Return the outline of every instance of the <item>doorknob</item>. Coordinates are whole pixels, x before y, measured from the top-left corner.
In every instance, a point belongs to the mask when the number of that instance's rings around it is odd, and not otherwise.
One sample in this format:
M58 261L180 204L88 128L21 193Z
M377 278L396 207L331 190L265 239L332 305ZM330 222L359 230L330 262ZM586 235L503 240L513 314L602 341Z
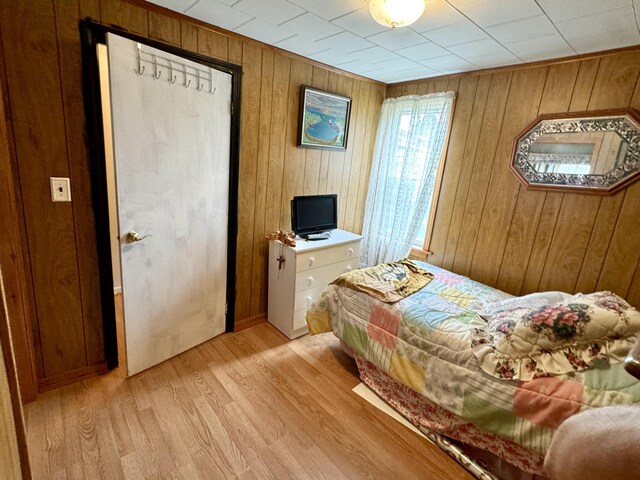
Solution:
M126 243L133 243L141 241L151 235L145 235L141 237L137 232L133 231L130 231L125 237Z

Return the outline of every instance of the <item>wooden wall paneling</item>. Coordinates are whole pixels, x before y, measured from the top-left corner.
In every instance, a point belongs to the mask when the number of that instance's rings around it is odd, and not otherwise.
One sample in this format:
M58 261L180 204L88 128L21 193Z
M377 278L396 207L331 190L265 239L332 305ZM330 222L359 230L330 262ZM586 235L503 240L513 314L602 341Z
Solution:
M286 149L286 142L291 139L288 135L292 126L292 116L289 110L289 99L292 95L290 91L292 84L290 80L291 66L292 62L290 58L276 53L275 57L272 108L272 119L270 127L270 143L267 181L268 185L266 205L265 228L266 233L282 229L291 230L290 222L283 224L281 220L281 211L284 205L283 196L284 158Z
M393 98L397 97L402 96L402 90L403 86L401 85L390 85L386 87L386 91L385 96L387 98ZM418 81L418 85L422 84Z
M339 227L342 228L345 204L342 200L341 196L345 167L347 162L348 154L346 151L336 151L331 154L329 161L330 161L329 175L327 183L327 188L328 192L338 194L338 219ZM353 79L347 77L341 76L337 79L336 86L336 93L346 96L352 97L352 91Z
M628 292L626 298L629 303L637 308L640 304L640 264L638 264Z
M300 98L300 86L304 84L309 85L312 80L313 65L293 59L291 63L288 110L287 135L285 146L284 173L282 181L282 192L280 216L280 224L286 229L291 229L290 214L290 202L293 197L302 193L304 182L304 170L306 149L297 147L298 124L298 113Z
M334 193L328 191L327 188L329 173L329 164L331 156L333 152L329 150L322 150L319 174L318 188L317 190L318 194ZM328 72L327 83L326 90L336 94L336 84L338 75L334 72Z
M267 182L259 180L268 178L270 151L269 153L272 116L272 105L274 82L274 51L264 50L262 57L259 116L259 125L255 135L259 137L258 143L256 180L254 199L254 216L252 282L252 288L250 316L254 317L264 312L266 307L265 297L261 292L266 291L268 262L266 260L268 245L265 238L266 233L265 226L267 195L268 186Z
M229 45L229 38L219 33L200 27L197 29L198 49L198 53L212 57L220 60L227 61L228 59Z
M85 123L83 97L77 94L83 89L81 53L78 24L78 2L69 0L56 0L54 4L58 44L58 48L67 149L66 154L69 165L69 174L72 186L72 208L77 255L79 284L81 297L82 317L84 328L84 344L87 365L93 365L105 361L105 354L102 315L97 241L94 217L89 157L84 132Z
M269 155L266 182L265 217L263 233L269 233L281 229L280 220L280 211L282 203L282 182L284 165L283 160L287 130L289 88L290 58L275 53L273 73L271 108L271 121L269 127ZM261 312L265 312L267 308L267 299L268 287L266 278L267 274L268 263L265 259L263 283L260 298ZM267 242L264 238L256 237L256 241ZM287 230L291 227L286 225L281 227Z
M339 228L347 230L349 229L347 221L348 201L348 193L351 180L351 175L353 168L353 163L354 141L356 128L358 107L359 103L359 82L350 78L350 86L348 83L347 88L350 88L348 96L352 98L352 109L350 115L350 121L348 137L348 148L344 153L344 161L342 171L342 177L340 189L338 193L339 210L338 219L338 224Z
M463 79L456 94L453 119L441 185L441 190L434 225L434 229L428 249L434 253L428 258L430 262L444 267L445 249L450 246L447 239L450 228L460 227L453 219L452 213L455 208L460 206L457 195L460 187L459 180L461 171L467 170L470 175L474 157L472 151L466 149L467 141L471 130L470 123L474 109L474 99L481 99L486 100L486 92L480 92L477 96L478 77L469 77ZM477 115L472 117L482 121L482 115ZM484 82L488 90L488 81ZM490 76L486 76L485 79L490 80ZM455 247L450 249L455 253ZM478 127L480 122L476 122Z
M640 183L636 182L627 189L619 214L596 287L597 290L609 290L624 297L630 289L637 268L640 252L640 228L638 228L638 216L640 212Z
M579 71L573 91L569 111L587 111L596 76L598 74L600 63L600 58L593 58L595 59L584 60L579 63Z
M531 191L520 185L517 204L509 230L509 234L496 286L500 289L512 293L518 294L521 290L535 238L547 193L542 191ZM579 70L579 62L550 65L540 105L537 114L566 112L570 105L571 97Z
M362 154L365 165L361 170L357 200L356 215L354 230L360 233L362 232L371 170L375 137L380 119L381 107L383 100L383 89L379 86L370 84L371 94L369 102L369 110L364 144L365 148Z
M639 193L638 183L611 197L602 198L597 218L602 220L594 225L586 253L592 257L583 261L581 271L574 288L593 286L598 272L596 289L609 289L624 296L629 289L635 273L634 265L638 262L639 251L634 247L640 239L636 229L627 227L630 221L632 226L637 219L639 205L636 197ZM635 93L638 89L638 72L640 72L640 52L631 52L619 56L603 58L595 81L588 109L640 107L640 103L636 103ZM606 75L610 69L616 70L615 74ZM616 91L615 95L609 97L607 92ZM618 217L616 224L611 220L614 216ZM598 265L602 265L601 271L597 272ZM604 214L608 217L602 222Z
M365 129L367 110L370 94L369 84L359 81L357 81L354 87L354 101L355 107L352 118L354 122L354 135L350 138L352 154L352 162L347 191L347 197L341 201L346 201L346 208L345 229L353 232L356 228L356 217L357 199L361 169L363 168L365 163L363 157Z
M72 206L68 203L53 204L50 199L49 178L40 172L55 176L69 176L60 73L57 55L51 55L50 46L57 44L53 6L51 2L36 1L22 3L18 8L5 3L0 6L3 42L16 154L19 160L19 174L25 211L26 231L38 315L51 319L48 323L39 325L41 336L45 376L86 366L76 245ZM24 25L29 25L29 36L24 35Z
M468 129L466 136L460 172L454 193L441 188L440 199L448 194L453 196L453 205L445 207L444 212L451 211L451 219L448 226L444 228L434 228L428 250L434 252L434 256L438 255L439 262L443 268L452 269L462 226L463 217L469 191L474 183L473 173L484 115L492 75L484 75L476 78L477 83L474 94L473 100L468 100L472 107ZM458 97L465 87L465 82L474 81L473 77L463 78L458 90ZM456 111L460 108L464 108L462 104L456 104ZM450 140L449 149L454 145ZM442 217L447 214L443 214L440 221L444 221Z
M616 227L622 204L627 192L624 190L610 197L602 198L596 215L594 227L592 231L588 246L582 263L575 287L576 292L590 292L595 291L615 227Z
M181 27L180 22L178 19L153 11L149 11L148 18L149 38L167 43L176 46L181 46Z
M238 221L236 274L237 283L236 288L236 320L250 317L252 288L251 289L253 252L254 215L257 166L259 134L259 122L260 92L262 61L262 50L255 45L243 42L242 51L243 78L241 139L239 176Z
M418 90L419 84L415 83L413 84L405 84L405 85L401 87L401 95L403 96L414 95L418 94Z
M564 194L558 193L547 192L544 201L542 210L540 215L527 266L519 293L523 295L538 291L540 281L546 262L558 219L561 206L564 199Z
M305 162L303 190L304 195L318 194L318 187L320 170L320 166L322 158L322 150L318 149L306 149L305 156ZM314 66L313 69L311 86L323 90L327 91L328 74L327 70Z
M79 0L79 13L81 18L90 18L97 21L101 21L100 0Z
M12 134L9 130L6 119L9 118L4 106L4 85L0 84L0 264L6 296L5 298L8 323L12 338L12 345L22 401L26 403L35 400L37 396L37 382L36 357L31 326L31 307L29 301L22 243L21 230L23 225L20 206L17 200L17 177L9 146ZM0 54L0 72L4 72L4 63ZM43 359L39 356L40 365Z
M194 52L198 52L198 27L190 23L181 20L180 25L180 42L181 48Z
M535 116L538 110L548 70L548 66L534 69L514 72L505 114L508 121L502 124L498 146L493 162L494 164L489 187L490 202L485 202L481 222L485 227L479 233L472 261L471 274L474 278L489 285L495 285L502 260L510 224L516 204L520 183L507 167L511 156L514 138ZM530 100L526 103L521 100L526 97ZM493 192L501 192L494 196Z
M480 136L483 140L477 150L472 174L473 182L468 194L463 217L460 238L456 251L453 267L454 271L465 275L469 274L476 239L480 229L480 221L483 207L487 194L493 161L496 151L512 76L511 70L492 75Z
M603 57L600 62L598 72L594 83L593 90L589 103L589 110L621 108L626 108L630 103L638 77L640 69L640 52L636 51L614 56Z
M125 29L132 33L147 37L149 31L148 10L124 0L100 0L101 14L101 18L103 23L120 27Z

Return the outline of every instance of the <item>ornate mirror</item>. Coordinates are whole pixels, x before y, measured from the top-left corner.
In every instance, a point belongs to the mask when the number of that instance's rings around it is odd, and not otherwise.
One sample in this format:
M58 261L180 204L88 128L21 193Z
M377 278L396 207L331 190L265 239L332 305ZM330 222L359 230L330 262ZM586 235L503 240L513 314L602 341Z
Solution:
M611 110L565 114L545 115L538 117L516 140L511 164L511 168L527 188L538 189L567 189L604 194L610 194L636 180L640 172L640 116L633 110Z

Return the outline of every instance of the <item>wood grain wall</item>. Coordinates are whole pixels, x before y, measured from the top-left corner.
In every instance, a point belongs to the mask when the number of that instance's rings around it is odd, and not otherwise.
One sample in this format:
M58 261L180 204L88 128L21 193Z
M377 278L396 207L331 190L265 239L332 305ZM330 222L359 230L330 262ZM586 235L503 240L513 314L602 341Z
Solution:
M242 109L236 321L266 313L267 271L264 234L277 229L290 229L289 202L293 195L331 192L339 194L340 228L360 232L373 142L385 87L377 83L342 74L254 42L221 32L139 1L105 0L23 0L0 3L2 54L0 64L5 90L12 158L19 180L16 196L23 220L26 277L29 281L38 378L55 380L85 373L104 364L97 255L84 124L81 63L78 20L86 16L137 34L237 64L244 68ZM354 97L347 152L331 152L296 148L299 91L302 83ZM73 200L70 204L50 202L48 180L50 176L71 177Z
M540 114L630 107L640 109L640 51L635 50L573 61L552 63L525 68L521 67L412 82L388 87L388 96L450 89L458 80L456 108L430 250L434 252L428 261L516 295L545 290L579 291L612 290L640 308L640 181L609 197L584 194L528 191L508 168L515 136Z

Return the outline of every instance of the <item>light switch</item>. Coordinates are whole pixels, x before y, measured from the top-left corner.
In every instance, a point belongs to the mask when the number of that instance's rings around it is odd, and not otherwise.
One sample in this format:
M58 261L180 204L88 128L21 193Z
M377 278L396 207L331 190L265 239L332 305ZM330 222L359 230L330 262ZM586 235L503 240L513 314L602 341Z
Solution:
M50 177L51 195L53 202L71 202L70 179L65 177Z

